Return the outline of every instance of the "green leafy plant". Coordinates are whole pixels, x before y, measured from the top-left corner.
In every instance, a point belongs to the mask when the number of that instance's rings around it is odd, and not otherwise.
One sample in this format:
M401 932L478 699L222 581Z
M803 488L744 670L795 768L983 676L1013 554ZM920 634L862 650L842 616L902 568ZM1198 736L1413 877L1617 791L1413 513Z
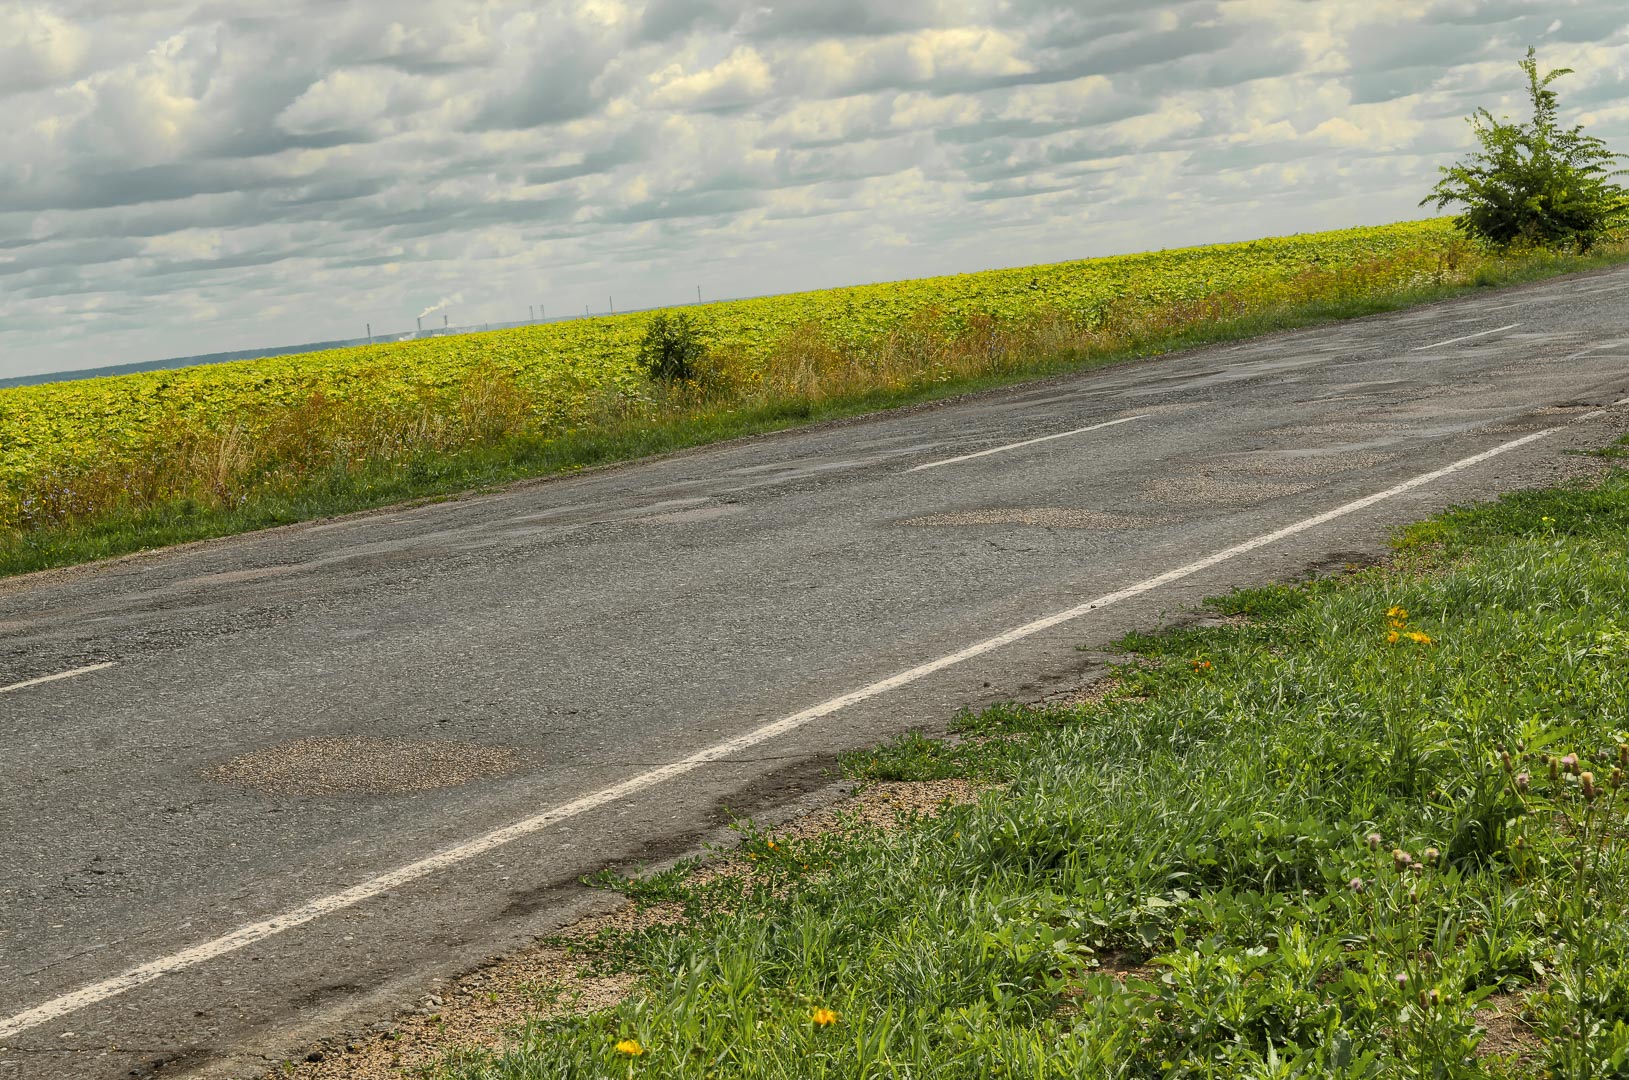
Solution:
M653 379L667 383L692 381L695 377L698 364L707 353L688 315L683 312L676 313L660 312L651 319L638 353L638 362Z
M1587 251L1629 225L1629 193L1615 180L1629 172L1615 166L1625 155L1614 153L1599 139L1584 133L1581 124L1566 129L1558 120L1559 102L1550 85L1573 70L1562 67L1540 75L1535 51L1531 47L1520 66L1526 75L1533 114L1527 123L1496 119L1484 108L1468 118L1481 149L1462 161L1441 170L1443 177L1421 204L1465 206L1455 223L1465 234L1500 245L1564 247Z

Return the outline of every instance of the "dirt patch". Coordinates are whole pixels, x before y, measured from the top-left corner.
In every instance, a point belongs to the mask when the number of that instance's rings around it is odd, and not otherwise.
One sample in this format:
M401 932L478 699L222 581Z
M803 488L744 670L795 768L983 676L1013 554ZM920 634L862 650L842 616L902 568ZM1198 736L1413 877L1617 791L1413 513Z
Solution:
M616 1006L634 987L636 980L632 974L596 974L589 965L596 940L603 936L683 923L682 907L663 903L643 906L627 904L610 913L582 920L548 939L443 985L370 1035L313 1049L303 1060L268 1075L291 1080L407 1080L458 1051L502 1050L514 1042L527 1020L590 1013ZM779 837L806 839L861 828L893 829L913 816L933 816L948 806L974 802L992 786L965 780L871 783L849 798L796 818L775 831ZM692 871L702 881L726 873L751 873L750 865L732 854Z
M900 524L916 527L1014 525L1034 527L1101 530L1114 530L1143 528L1156 523L1154 518L1077 508L1057 507L996 508L931 515L905 520Z
M842 832L852 821L863 827L892 829L912 817L929 817L937 815L947 807L975 802L986 792L992 790L991 784L963 779L929 781L869 783L848 800L804 815L788 823L780 832L793 840Z
M502 1050L529 1019L595 1011L616 1005L635 984L631 974L596 975L586 970L580 946L604 932L630 931L678 920L677 912L656 907L639 910L631 906L580 922L551 943L537 945L463 977L420 1000L417 1008L400 1014L385 1030L358 1040L314 1050L302 1062L273 1075L302 1080L381 1080L416 1076L454 1051Z
M1505 1057L1514 1059L1513 1063L1519 1066L1537 1067L1544 1042L1522 1018L1524 997L1516 994L1498 994L1487 998L1476 1013L1476 1021L1486 1032L1475 1050L1478 1057Z
M511 772L520 762L513 749L452 742L430 742L362 737L313 737L298 739L244 754L206 771L207 778L222 785L280 795L399 794L451 787L479 778Z
M1092 705L1103 701L1120 690L1121 682L1117 676L1100 678L1081 686L1057 692L1041 699L1036 704L1048 707L1074 707Z

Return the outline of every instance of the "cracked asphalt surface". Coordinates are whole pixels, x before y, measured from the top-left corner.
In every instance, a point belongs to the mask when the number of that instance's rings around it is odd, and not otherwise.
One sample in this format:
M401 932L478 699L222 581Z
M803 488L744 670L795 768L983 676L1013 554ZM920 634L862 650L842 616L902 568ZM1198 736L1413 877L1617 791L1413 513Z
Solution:
M939 727L960 707L1060 693L1101 671L1102 654L1081 651L1192 608L1203 596L1380 552L1389 528L1455 503L1587 472L1577 450L1600 446L1629 428L1629 407L1580 423L1575 418L1629 396L1629 267L990 392L953 402L734 443L438 504L371 513L0 583L0 686L110 660L117 666L0 695L0 1018L279 912L985 638L1534 431L1558 433L1427 486L840 711L780 739L256 944L0 1040L0 1080L158 1075L253 1076L318 1039L388 1016L431 984L605 906L578 876L686 852L733 813L765 816L826 786L833 754L912 727ZM362 747L307 788L286 779L316 739ZM922 464L1130 416L1140 420L913 473ZM1421 346L1511 323L1517 328L1437 349ZM246 761L282 780L257 785Z

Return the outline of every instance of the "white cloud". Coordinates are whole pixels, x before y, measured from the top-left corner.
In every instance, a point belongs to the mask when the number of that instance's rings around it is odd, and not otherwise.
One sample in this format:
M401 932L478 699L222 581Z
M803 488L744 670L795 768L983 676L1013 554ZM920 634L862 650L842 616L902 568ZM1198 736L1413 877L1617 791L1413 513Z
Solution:
M0 93L37 89L61 83L76 74L88 54L88 39L84 30L42 7L18 7L0 9Z
M292 133L312 133L335 130L377 129L394 114L423 107L435 97L438 84L386 67L371 66L360 68L342 68L315 82L277 115L277 123Z
M688 74L682 66L674 65L652 74L650 80L657 87L649 100L653 106L682 109L714 109L735 107L754 103L769 95L774 81L769 66L754 48L742 46L714 66Z

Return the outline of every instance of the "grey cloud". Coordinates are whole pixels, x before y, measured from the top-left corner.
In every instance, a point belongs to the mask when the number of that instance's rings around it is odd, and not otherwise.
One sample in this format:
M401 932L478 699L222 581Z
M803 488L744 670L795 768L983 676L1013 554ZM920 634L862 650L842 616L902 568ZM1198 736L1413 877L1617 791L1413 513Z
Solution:
M739 27L745 36L758 39L771 39L787 37L873 36L943 24L944 5L934 0L892 0L886 4L871 0L827 0L817 3L777 1L748 9Z
M735 214L761 206L765 198L758 191L738 189L691 191L657 199L647 200L629 206L597 213L594 220L608 224L632 224L676 218L701 217Z
M521 129L559 123L588 116L601 104L591 87L604 70L608 59L597 45L589 42L573 31L562 28L539 43L536 56L526 67L516 87L492 96L475 117L474 126L484 129Z
M739 5L720 3L715 0L651 0L643 10L637 38L646 42L662 42L699 30L722 30L735 24L742 14Z
M181 200L199 195L259 190L284 183L281 179L232 163L201 163L151 166L120 172L106 172L53 178L56 183L0 193L0 212L58 209L69 210L88 210L159 201Z

